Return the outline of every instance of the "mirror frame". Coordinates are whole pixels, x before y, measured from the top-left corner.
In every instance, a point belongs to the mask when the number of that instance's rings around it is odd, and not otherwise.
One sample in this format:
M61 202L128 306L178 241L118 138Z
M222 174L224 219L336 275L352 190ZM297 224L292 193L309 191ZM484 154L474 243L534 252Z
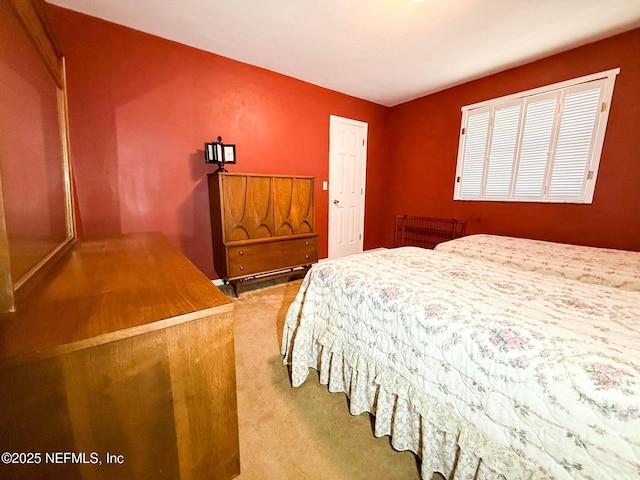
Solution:
M5 219L4 200L0 178L0 313L14 312L16 308L41 280L51 268L75 243L77 235L74 211L70 154L66 76L64 57L59 53L44 17L44 6L41 0L9 0L17 17L51 76L56 88L61 145L61 163L64 191L64 203L66 226L66 238L44 257L24 275L17 280L11 278L9 245Z

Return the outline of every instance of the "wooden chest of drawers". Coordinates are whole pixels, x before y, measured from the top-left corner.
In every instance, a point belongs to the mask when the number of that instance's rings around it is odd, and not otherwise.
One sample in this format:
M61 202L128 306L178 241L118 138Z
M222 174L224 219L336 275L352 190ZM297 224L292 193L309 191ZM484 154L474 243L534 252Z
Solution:
M314 177L226 173L216 172L208 176L210 199L214 264L216 271L224 281L230 281L237 293L241 284L256 280L256 276L290 274L292 270L301 267L307 268L318 260L318 234L314 232Z

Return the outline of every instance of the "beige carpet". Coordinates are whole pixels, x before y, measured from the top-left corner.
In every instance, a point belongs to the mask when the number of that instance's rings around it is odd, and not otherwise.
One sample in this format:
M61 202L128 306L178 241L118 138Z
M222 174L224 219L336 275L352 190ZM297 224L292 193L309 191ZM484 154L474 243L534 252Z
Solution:
M370 415L353 416L349 413L345 394L328 393L327 387L319 384L314 370L302 387L293 389L290 385L287 369L282 363L280 352L281 337L286 311L302 281L298 280L245 291L235 301L235 337L241 468L240 480L284 480L293 479L324 480L389 479L416 480L420 478L417 457L409 452L397 452L390 446L389 437L376 438L373 433Z

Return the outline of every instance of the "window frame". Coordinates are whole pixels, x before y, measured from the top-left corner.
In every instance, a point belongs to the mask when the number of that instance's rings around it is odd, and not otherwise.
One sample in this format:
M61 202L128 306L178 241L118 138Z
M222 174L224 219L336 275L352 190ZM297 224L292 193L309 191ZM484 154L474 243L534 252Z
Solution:
M462 113L453 199L463 201L492 201L558 203L592 203L616 76L620 73L620 68L609 70L493 99L465 106L461 108ZM599 82L601 90L590 141L580 192L576 195L552 195L550 191L551 174L556 158L556 150L567 92L586 90L589 84L596 86ZM522 142L526 127L525 116L530 105L538 103L546 97L556 98L555 108L544 168L544 175L540 194L515 195L520 165ZM487 181L491 166L490 161L490 152L493 148L495 112L505 110L510 106L520 104L519 117L511 167L511 175L507 194L497 195L487 194ZM482 133L478 137L480 144L470 144L474 149L474 158L465 164L469 123L470 117L479 116L488 110L489 116L487 130L484 136L484 158L478 156L478 147L482 148ZM465 191L462 187L467 185L471 186ZM476 176L481 167L480 177Z

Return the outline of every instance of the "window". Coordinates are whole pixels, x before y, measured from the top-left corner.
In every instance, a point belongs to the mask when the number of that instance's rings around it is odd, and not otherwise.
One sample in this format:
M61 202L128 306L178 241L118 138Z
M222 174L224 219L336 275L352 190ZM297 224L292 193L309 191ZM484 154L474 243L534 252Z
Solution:
M462 121L457 164L454 200L475 200L592 203L593 195L615 79L620 69L616 69L468 106L462 108Z

